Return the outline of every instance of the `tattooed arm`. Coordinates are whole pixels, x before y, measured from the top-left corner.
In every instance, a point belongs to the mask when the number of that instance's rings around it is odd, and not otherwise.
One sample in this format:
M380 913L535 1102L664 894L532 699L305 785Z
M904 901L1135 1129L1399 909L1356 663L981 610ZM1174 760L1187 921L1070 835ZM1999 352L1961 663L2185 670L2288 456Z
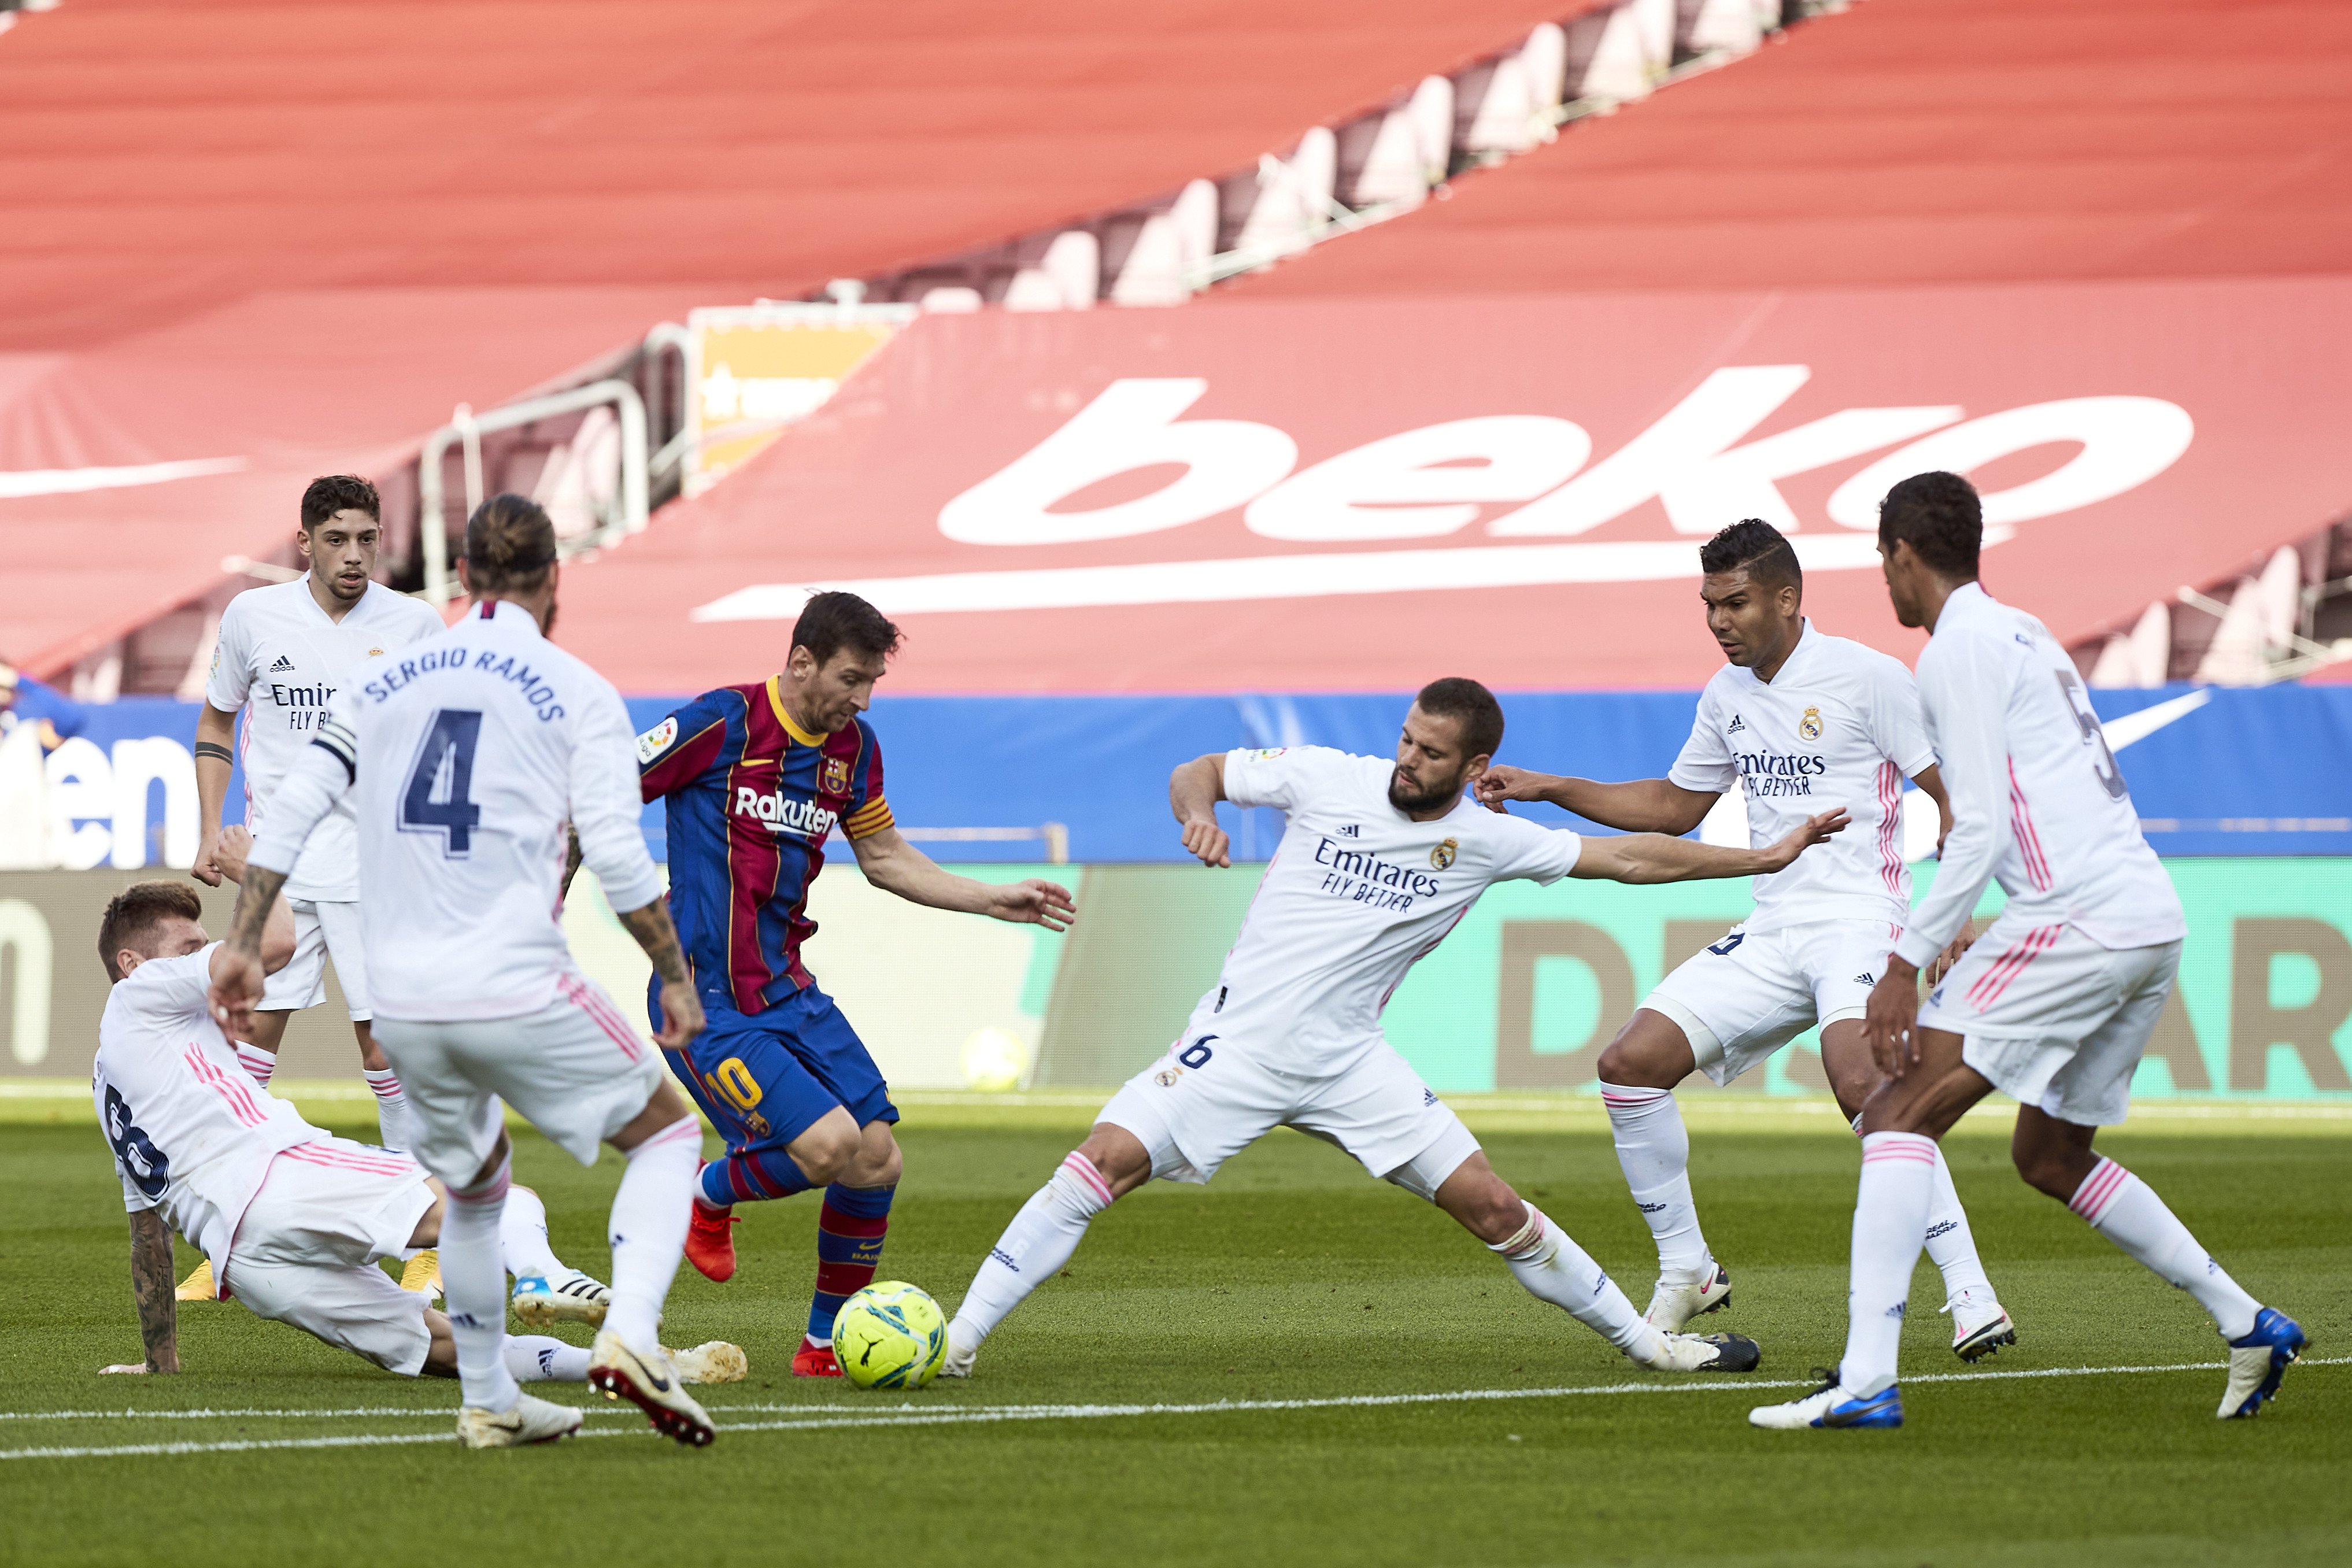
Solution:
M172 1233L157 1209L137 1210L130 1215L131 1278L145 1354L142 1363L113 1365L101 1369L104 1373L177 1373L180 1370L176 1349L176 1316Z
M252 1006L261 998L266 974L285 963L291 952L290 911L279 896L287 874L247 863L228 937L215 952L211 963L211 1012L216 1023L233 1038L250 1038ZM273 929L272 916L287 910ZM282 939L266 942L266 936Z
M660 999L663 1026L654 1037L665 1049L679 1049L704 1028L704 1016L695 991L691 971L684 956L666 902L658 899L639 908L618 913L618 918L646 955L662 985Z
M560 899L568 900L569 891L584 858L583 853L576 826L566 824L566 860L560 889Z

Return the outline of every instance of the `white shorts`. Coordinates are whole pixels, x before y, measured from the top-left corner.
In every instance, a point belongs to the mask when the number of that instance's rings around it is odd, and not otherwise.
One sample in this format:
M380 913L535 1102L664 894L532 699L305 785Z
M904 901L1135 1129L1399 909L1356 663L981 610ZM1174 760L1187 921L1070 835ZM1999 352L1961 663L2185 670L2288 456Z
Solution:
M352 1021L364 1023L372 1018L358 903L289 900L296 930L296 951L286 965L267 978L257 1011L293 1012L319 1005L325 997L325 967L331 955Z
M1097 1118L1133 1132L1150 1153L1154 1177L1204 1184L1225 1161L1277 1126L1288 1125L1334 1143L1362 1163L1368 1172L1426 1198L1479 1148L1475 1138L1385 1039L1379 1039L1343 1072L1326 1078L1300 1078L1264 1066L1234 1041L1213 1037L1202 1041L1181 1040L1160 1060L1128 1080Z
M430 1347L424 1315L430 1300L402 1289L377 1264L404 1256L417 1223L436 1200L423 1169L406 1157L339 1138L329 1138L284 1150L274 1159L239 1224L223 1278L230 1293L259 1317L289 1324L399 1374L416 1375Z
M2035 924L2003 914L1980 936L1920 1008L1918 1026L1962 1035L1964 1061L2002 1091L2060 1120L2083 1126L2112 1125L2125 1121L2132 1077L2163 1010L2179 966L2181 942L2124 949L2104 948L2070 924Z
M505 1018L437 1023L384 1018L376 1021L376 1035L423 1126L415 1153L425 1168L453 1186L469 1185L496 1145L502 1125L500 1100L584 1165L595 1162L599 1145L640 1113L667 1076L654 1047L639 1038L601 987L572 974L561 981L557 998L537 1013Z
M1671 972L1642 1004L1683 1028L1698 1068L1718 1085L1728 1083L1811 1026L1863 1017L1870 993L1903 928L1885 920L1838 920L1778 927L1754 932L1739 925Z

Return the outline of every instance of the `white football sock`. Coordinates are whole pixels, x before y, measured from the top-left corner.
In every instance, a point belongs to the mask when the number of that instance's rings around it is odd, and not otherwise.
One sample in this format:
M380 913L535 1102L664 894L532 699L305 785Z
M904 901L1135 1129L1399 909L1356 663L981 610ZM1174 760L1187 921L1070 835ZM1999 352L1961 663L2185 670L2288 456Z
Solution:
M701 1136L699 1122L690 1116L647 1138L625 1154L627 1165L611 1207L608 1234L612 1251L612 1303L604 1323L633 1349L644 1354L656 1349L663 1304L680 1262L689 1218L692 1190L700 1162Z
M501 1221L500 1235L502 1259L506 1271L518 1277L533 1274L554 1281L568 1279L571 1272L552 1252L549 1242L546 1213L542 1200L531 1189L513 1185L509 1193Z
M1093 1218L1113 1202L1108 1184L1087 1157L1074 1152L1018 1212L982 1265L955 1314L950 1337L961 1351L972 1351L1039 1283L1058 1272L1071 1257Z
M1661 1277L1671 1282L1688 1283L1705 1277L1711 1258L1697 1220L1687 1173L1688 1136L1672 1089L1601 1085L1601 1096L1610 1118L1615 1147L1633 1195L1653 1232L1658 1248Z
M239 1064L258 1087L268 1090L273 1075L276 1063L275 1054L247 1043L236 1042L235 1049Z
M1945 1157L1938 1144L1926 1235L1926 1251L1943 1276L1948 1303L1959 1298L1965 1290L1990 1300L1994 1296L1975 1245L1967 1215L1960 1203ZM1854 1130L1859 1136L1861 1117L1853 1117Z
M1851 1247L1850 1329L1838 1380L1847 1392L1867 1398L1894 1384L1911 1276L1922 1247L1936 1172L1936 1141L1916 1133L1880 1132L1865 1135Z
M592 1352L587 1348L571 1345L558 1339L541 1335L514 1335L504 1340L504 1354L507 1370L518 1383L542 1381L575 1383L585 1382Z
M1538 1298L1559 1307L1622 1350L1645 1362L1655 1354L1659 1331L1646 1322L1623 1292L1563 1230L1529 1203L1526 1226L1504 1243L1490 1245L1522 1286Z
M390 1152L407 1152L415 1148L416 1130L414 1115L394 1068L363 1070L362 1076L378 1102L380 1145Z
M464 1405L493 1411L511 1410L520 1397L520 1389L504 1356L507 1293L499 1250L500 1216L509 1184L509 1169L503 1163L491 1180L468 1193L450 1190L438 1243L445 1306L455 1342Z
M2114 1161L2102 1157L2071 1199L2069 1206L2126 1253L2175 1287L2189 1291L2209 1312L2224 1340L2234 1340L2251 1332L2261 1307L2210 1257L2150 1187Z

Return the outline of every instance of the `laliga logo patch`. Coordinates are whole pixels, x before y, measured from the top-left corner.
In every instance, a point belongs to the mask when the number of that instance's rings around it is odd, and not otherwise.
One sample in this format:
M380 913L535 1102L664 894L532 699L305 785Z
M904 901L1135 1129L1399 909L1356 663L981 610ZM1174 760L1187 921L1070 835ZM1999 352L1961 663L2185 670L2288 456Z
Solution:
M1822 736L1824 728L1818 707L1807 707L1797 728L1801 738L1808 742L1818 741Z
M1287 748L1256 749L1248 754L1255 760L1267 760L1285 754Z
M675 715L665 719L661 723L637 739L637 753L641 765L651 763L675 741L678 729Z
M826 794L840 794L846 792L849 781L849 763L846 758L832 756L824 759L822 771L822 788Z
M1449 837L1431 850L1430 862L1434 868L1441 871L1447 869L1455 862L1458 850L1458 840Z

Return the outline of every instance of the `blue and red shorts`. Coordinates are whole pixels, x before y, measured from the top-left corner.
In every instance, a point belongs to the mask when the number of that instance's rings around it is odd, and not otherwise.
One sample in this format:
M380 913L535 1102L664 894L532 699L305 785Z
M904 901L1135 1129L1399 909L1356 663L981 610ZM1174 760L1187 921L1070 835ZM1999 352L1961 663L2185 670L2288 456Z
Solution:
M860 1128L874 1121L897 1122L899 1113L889 1099L887 1083L863 1042L831 997L812 984L753 1016L718 1005L705 994L708 1026L683 1051L665 1051L670 1066L719 1131L731 1152L770 1147L782 1149L835 1107L846 1109ZM648 1011L656 1030L661 1025L657 980L649 994Z

